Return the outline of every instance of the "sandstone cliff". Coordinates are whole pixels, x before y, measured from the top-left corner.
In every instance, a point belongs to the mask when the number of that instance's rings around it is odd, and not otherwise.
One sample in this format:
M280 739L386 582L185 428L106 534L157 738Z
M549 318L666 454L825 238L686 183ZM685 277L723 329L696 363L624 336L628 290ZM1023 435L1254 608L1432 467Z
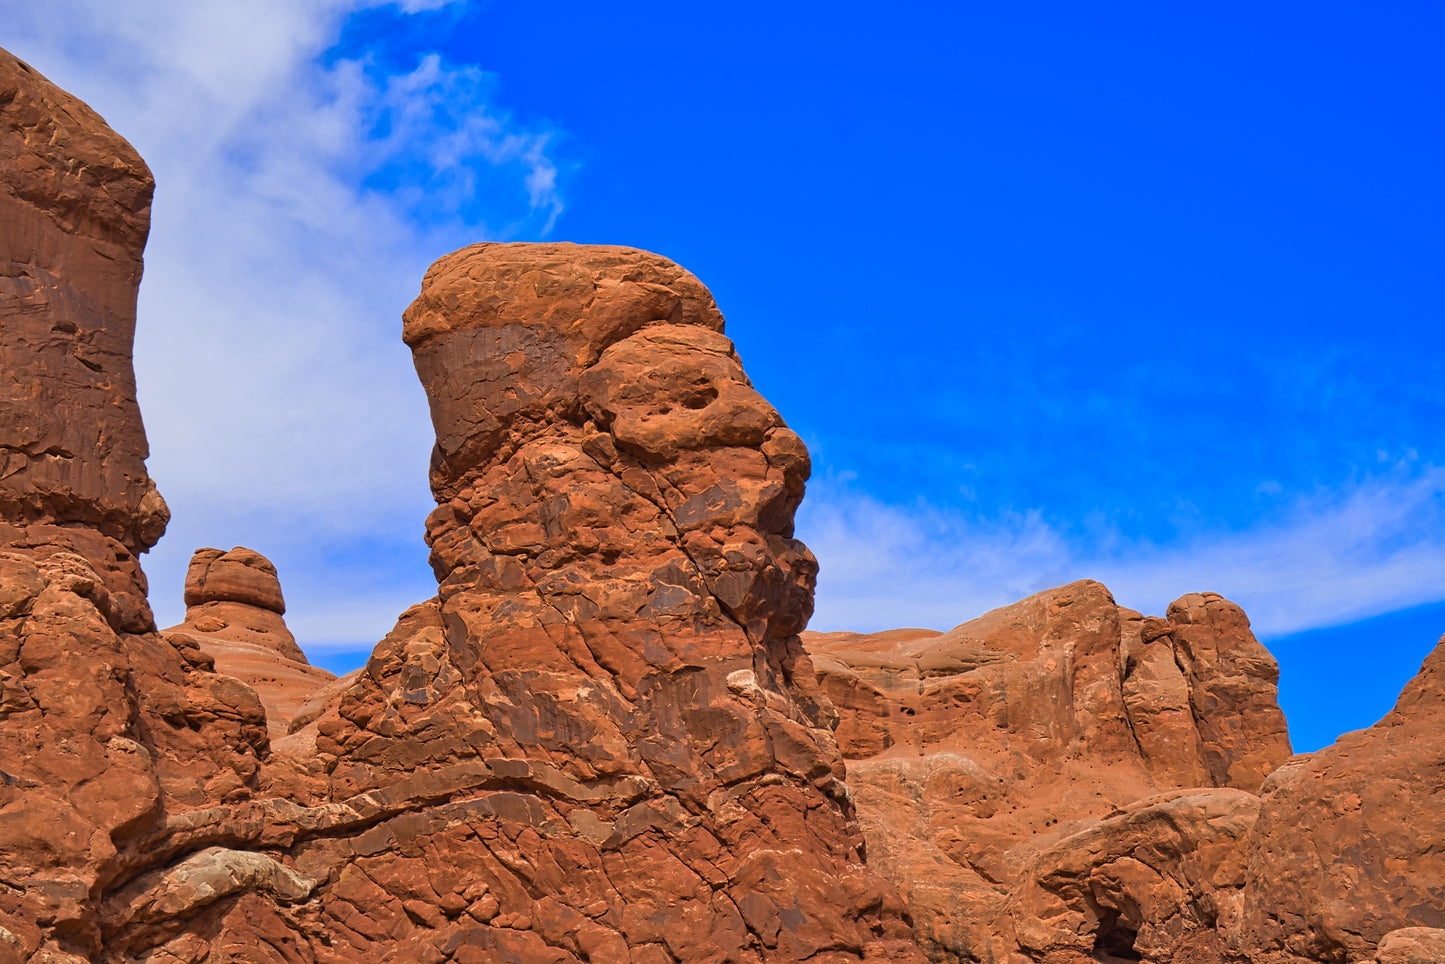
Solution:
M1382 960L1387 958L1383 937L1406 928L1445 928L1445 713L1445 642L1443 638L1405 689L1393 710L1371 728L1341 736L1334 745L1294 760L1271 775L1264 788L1258 824L1249 840L1243 946L1251 960L1271 964L1353 961L1369 957L1379 945ZM1392 941L1402 949L1409 942L1435 948L1434 960L1445 960L1445 933L1412 933Z
M134 150L85 105L44 80L28 66L0 50L0 301L5 315L0 334L0 489L0 542L13 546L67 545L99 566L110 612L128 632L153 628L137 555L156 543L165 528L169 513L144 469L147 445L136 399L131 353L136 317L136 300L154 182L147 167Z
M0 50L0 475L0 899L0 960L63 961L94 959L104 952L107 932L129 913L108 903L111 894L175 854L171 821L175 813L247 798L266 748L264 716L253 691L208 671L209 660L193 645L156 635L137 556L156 541L168 521L166 509L145 471L146 441L136 402L130 350L153 180L138 156L96 114Z
M871 635L804 633L822 684L840 714L838 733L873 866L900 887L925 952L934 960L1064 964L1107 961L1279 963L1437 961L1445 942L1445 865L1439 856L1445 759L1445 640L1383 721L1316 753L1293 757L1275 697L1276 668L1237 607L1213 593L1184 596L1160 619L1117 607L1103 586L1086 581L1036 595L944 633L906 629Z

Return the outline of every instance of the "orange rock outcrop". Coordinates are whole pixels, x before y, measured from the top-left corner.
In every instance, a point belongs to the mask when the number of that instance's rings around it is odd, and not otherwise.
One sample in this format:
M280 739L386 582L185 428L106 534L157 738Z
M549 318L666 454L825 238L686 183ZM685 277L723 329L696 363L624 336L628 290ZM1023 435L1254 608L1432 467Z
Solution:
M325 960L356 960L384 938L404 960L438 958L469 947L467 960L909 960L918 954L896 893L867 868L827 714L798 635L809 615L816 563L791 530L809 464L802 443L748 382L708 292L693 276L662 258L630 249L563 245L477 245L440 260L404 320L438 433L431 482L439 504L426 525L440 596L411 609L377 649L366 670L314 723L315 760L326 770L332 801L395 797L403 786L431 798L355 837L298 852L297 863L318 880L317 923L331 941Z
M159 539L169 515L145 469L146 439L135 397L131 352L137 293L153 183L145 164L94 112L0 50L0 499L0 935L0 960L70 962L107 959L110 935L144 912L115 902L114 896L177 855L177 815L247 799L267 749L265 718L254 691L214 672L198 647L156 634L137 556Z

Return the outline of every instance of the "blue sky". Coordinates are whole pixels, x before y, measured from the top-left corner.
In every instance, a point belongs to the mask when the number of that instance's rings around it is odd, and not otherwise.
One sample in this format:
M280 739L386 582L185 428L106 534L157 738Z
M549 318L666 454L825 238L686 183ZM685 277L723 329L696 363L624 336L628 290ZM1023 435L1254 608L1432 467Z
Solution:
M277 560L302 642L339 667L383 634L403 606L432 592L420 539L429 430L397 321L429 260L472 239L545 239L631 244L672 256L713 288L753 380L811 445L816 471L799 529L823 563L815 628L946 627L1036 590L1087 576L1105 581L1123 604L1156 613L1185 591L1216 590L1241 603L1283 663L1282 697L1300 750L1381 716L1445 627L1445 269L1441 48L1445 10L1423 2L1368 10L1348 4L842 4L618 5L431 2L191 3L66 1L70 16L12 10L2 43L95 106L149 159L160 180L136 354L155 474L177 518L147 565L162 623L176 622L185 560L197 544L249 544Z

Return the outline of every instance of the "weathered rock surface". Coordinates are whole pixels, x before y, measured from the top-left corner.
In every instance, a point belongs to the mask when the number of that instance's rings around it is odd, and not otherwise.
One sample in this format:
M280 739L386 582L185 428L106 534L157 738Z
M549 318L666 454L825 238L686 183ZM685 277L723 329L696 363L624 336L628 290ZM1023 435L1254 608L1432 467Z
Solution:
M154 628L137 555L156 543L168 520L168 512L144 468L148 448L136 400L131 357L137 294L154 184L149 170L132 148L89 109L6 52L0 50L0 332L0 496L0 543L29 551L62 544L91 560L105 587L105 605L129 632Z
M1352 961L1369 957L1379 941L1381 961L1388 959L1383 937L1402 928L1445 928L1445 711L1445 642L1443 638L1401 695L1394 709L1373 727L1344 735L1330 747L1297 758L1274 773L1265 786L1258 826L1250 842L1245 929L1251 958L1269 964ZM1439 936L1423 935L1433 948L1441 948Z
M808 618L815 562L790 530L809 464L803 445L748 383L705 287L670 261L626 249L482 246L442 259L406 321L439 431L433 482L440 504L427 526L441 595L408 611L355 680L337 682L310 724L271 747L256 690L216 671L201 643L257 646L298 663L273 570L247 550L200 552L187 584L188 620L170 634L154 633L135 556L158 537L165 512L144 471L144 440L128 359L150 181L134 153L94 115L14 60L3 62L7 310L7 396L4 553L0 553L0 872L5 954L21 959L130 961L909 960L918 955L896 892L867 869L827 714L797 634Z
M0 50L0 738L0 960L68 961L98 959L124 913L109 906L107 896L170 858L168 815L249 797L266 745L264 719L253 692L208 670L209 660L193 645L171 643L155 634L137 554L153 544L166 524L166 509L145 471L146 439L135 400L130 350L151 190L151 176L133 150L86 107Z
M440 595L407 611L354 680L334 682L323 705L303 710L295 733L268 745L249 800L169 814L171 860L112 888L106 953L120 959L201 961L243 947L253 960L316 961L921 961L897 892L867 868L827 708L797 634L808 618L816 563L791 532L809 463L801 442L748 383L706 288L667 260L629 249L544 245L479 245L440 260L406 317L406 334L431 401L439 440L431 478L439 503L427 527ZM194 608L274 602L257 558L200 553L187 591Z
M182 634L214 660L215 671L240 680L255 690L266 712L271 740L284 738L304 706L337 678L332 673L310 664L285 623L285 601L274 565L261 554L241 546L228 551L204 547L194 553L187 575L184 598L188 608L183 622L164 631L168 639Z
M1422 927L1407 927L1390 932L1380 941L1374 957L1361 964L1437 964L1445 959L1445 929Z
M1101 955L1162 961L1222 960L1217 930L1237 919L1244 880L1242 842L1255 821L1263 779L1291 753L1283 717L1275 700L1277 665L1252 635L1240 609L1213 593L1184 596L1160 619L1121 609L1099 583L1081 582L1030 597L942 634L912 629L880 634L804 634L822 685L841 716L837 732L868 843L871 863L899 886L913 914L921 942L935 960L1005 961L1022 953L1035 960L1088 961Z
M677 265L637 250L565 245L478 245L439 260L407 314L405 332L431 403L438 440L431 481L440 505L427 522L440 596L405 613L362 674L308 729L335 802L419 794L429 801L350 838L314 845L295 855L300 872L321 881L311 902L329 947L313 947L320 960L366 960L385 944L397 960L908 960L918 954L895 892L866 868L825 706L797 635L809 616L815 562L791 531L809 465L803 444L747 381L707 289Z

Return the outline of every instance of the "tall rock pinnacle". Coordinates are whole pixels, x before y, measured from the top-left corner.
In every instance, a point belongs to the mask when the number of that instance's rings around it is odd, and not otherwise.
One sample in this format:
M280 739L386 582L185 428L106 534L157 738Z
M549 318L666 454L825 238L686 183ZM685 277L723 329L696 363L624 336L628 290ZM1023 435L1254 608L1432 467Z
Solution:
M894 892L866 869L825 704L797 635L809 614L816 562L791 531L809 465L803 444L747 380L709 293L692 275L663 258L626 248L487 244L464 249L434 264L405 317L405 333L430 401L438 439L431 479L439 504L427 522L440 597L408 612L356 682L316 724L316 747L340 799L426 775L445 786L465 776L472 803L431 823L421 848L488 886L467 897L471 914L439 932L400 931L417 949L466 934L488 953L528 960L685 960L914 959L917 953ZM322 897L325 914L345 915L339 895ZM341 863L315 871L344 877Z
M133 629L147 628L151 621L136 555L153 546L164 530L170 515L144 467L148 448L137 402L131 357L137 297L154 183L149 169L132 148L91 110L7 53L0 51L0 304L0 420L8 429L0 444L0 544L19 545L67 541L88 557L103 557L107 587L122 623Z

